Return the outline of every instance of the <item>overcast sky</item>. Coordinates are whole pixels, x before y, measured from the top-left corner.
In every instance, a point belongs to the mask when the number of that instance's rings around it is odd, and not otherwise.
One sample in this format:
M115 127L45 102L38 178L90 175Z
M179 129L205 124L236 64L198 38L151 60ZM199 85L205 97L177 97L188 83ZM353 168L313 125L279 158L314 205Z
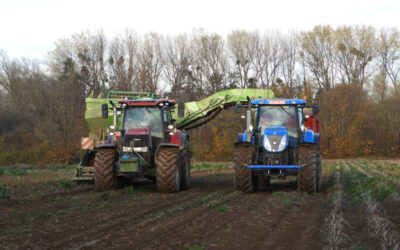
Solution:
M6 51L10 58L26 57L42 59L48 51L53 50L54 42L63 37L68 37L72 34L88 30L95 31L102 27L106 35L110 38L128 28L134 29L140 34L151 32L174 35L185 32L189 33L195 28L204 28L210 32L216 32L224 35L235 29L257 30L261 32L271 30L290 31L309 30L315 25L328 24L334 27L341 25L352 25L356 24L371 25L377 28L386 27L395 27L400 29L400 0L278 0L274 1L266 0L170 0L65 0L0 0L0 49Z

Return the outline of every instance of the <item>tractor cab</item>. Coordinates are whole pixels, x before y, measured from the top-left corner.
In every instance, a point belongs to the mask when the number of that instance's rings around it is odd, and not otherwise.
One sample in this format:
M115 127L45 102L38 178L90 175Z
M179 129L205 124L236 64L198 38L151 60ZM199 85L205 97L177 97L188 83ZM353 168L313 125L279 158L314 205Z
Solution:
M121 100L118 102L119 106L118 110L123 115L120 118L120 131L114 131L111 142L121 145L120 171L133 171L143 175L144 170L154 171L154 161L155 151L161 143L170 142L173 129L172 125L174 121L171 117L171 111L174 110L175 102L166 99L162 99L142 98L144 99L126 100Z

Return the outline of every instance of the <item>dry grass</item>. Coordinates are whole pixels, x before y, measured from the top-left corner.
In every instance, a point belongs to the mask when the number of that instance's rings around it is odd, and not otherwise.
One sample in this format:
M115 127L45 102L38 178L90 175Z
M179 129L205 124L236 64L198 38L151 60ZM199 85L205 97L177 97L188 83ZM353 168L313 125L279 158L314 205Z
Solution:
M329 216L327 219L328 223L327 244L327 249L334 250L338 249L342 249L342 246L345 240L345 236L343 232L343 220L344 222L342 210L343 196L343 189L341 181L341 172L335 172L335 186L334 184L335 191L332 197L332 203L333 207Z
M382 215L382 209L379 203L373 199L369 193L364 193L363 195L364 199L365 207L367 213L368 225L369 232L371 236L378 239L380 244L381 249L392 249L396 250L399 249L400 239L399 234L395 231L391 227L386 219Z

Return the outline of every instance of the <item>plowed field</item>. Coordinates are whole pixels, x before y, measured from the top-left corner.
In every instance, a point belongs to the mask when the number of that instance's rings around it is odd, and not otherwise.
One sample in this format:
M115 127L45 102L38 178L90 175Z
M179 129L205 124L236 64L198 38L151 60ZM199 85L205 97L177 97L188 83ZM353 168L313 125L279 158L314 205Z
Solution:
M0 183L3 184L0 203L0 249L103 249L107 248L118 249L319 249L337 246L358 249L376 249L381 247L380 235L371 233L373 228L365 209L362 192L370 190L372 199L380 206L379 216L388 224L388 229L395 234L400 231L400 201L397 193L400 167L395 163L372 161L324 161L323 174L324 179L322 192L318 194L304 194L296 191L296 179L272 181L271 186L252 194L241 193L234 189L232 164L193 164L191 181L192 189L172 194L158 193L150 180L137 180L133 186L101 193L94 192L92 186L74 184L70 180L73 174L73 169L61 167L49 169L33 167L3 168ZM338 234L339 242L333 241L331 236L336 233L332 228L332 215L334 210L343 216L337 224L343 226ZM358 186L350 180L356 180L361 183L376 177L376 186L360 187L360 193L354 191ZM338 209L334 207L339 192L343 192L343 198ZM387 187L387 191L379 189L379 185ZM346 175L351 174L357 173L357 178Z

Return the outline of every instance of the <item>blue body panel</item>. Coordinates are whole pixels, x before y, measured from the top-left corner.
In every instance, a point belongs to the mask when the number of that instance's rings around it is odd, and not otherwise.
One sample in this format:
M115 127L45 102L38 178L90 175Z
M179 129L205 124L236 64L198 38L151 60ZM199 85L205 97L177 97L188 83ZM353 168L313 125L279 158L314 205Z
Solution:
M243 137L244 137L244 133L239 133L237 137L237 141L240 142L244 142Z
M302 165L248 165L247 168L252 169L298 169L302 167Z
M315 143L314 136L314 132L312 130L308 130L305 132L303 132L301 140L302 143Z
M286 141L285 145L283 149L278 151L279 150L267 150L266 144L265 146L264 143L264 138L263 141L262 141L264 149L270 152L280 152L285 150L289 144L288 132L287 131L286 127L282 126L273 126L275 125L265 128L263 135L264 136L262 137L267 136L267 140L268 140L270 145L271 145L271 141L269 140L268 136L282 136L281 140L279 141L278 145L280 144L282 139L286 136Z

